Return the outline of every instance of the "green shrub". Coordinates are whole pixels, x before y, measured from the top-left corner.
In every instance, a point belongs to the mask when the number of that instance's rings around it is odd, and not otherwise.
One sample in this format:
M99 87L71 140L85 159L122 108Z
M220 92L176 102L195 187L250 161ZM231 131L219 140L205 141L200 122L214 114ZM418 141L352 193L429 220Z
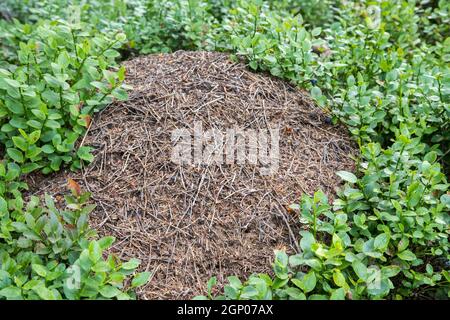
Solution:
M214 35L215 39L209 43L208 49L230 51L247 59L250 67L255 70L268 71L273 75L284 78L303 86L310 87L310 82L320 76L326 70L326 64L321 63L320 53L311 49L321 47L325 42L317 37L321 32L321 28L316 28L309 32L305 29L301 17L297 16L293 17L286 13L271 10L269 5L261 1L238 1L238 6L232 8L224 19L223 24Z
M21 197L9 199L2 195L0 199L0 299L43 299L47 300L62 299L131 299L135 295L129 290L147 282L150 276L148 272L135 274L135 269L140 265L136 258L124 263L111 253L105 260L104 253L114 242L114 237L105 237L94 241L96 234L88 225L88 215L96 206L87 203L90 193L81 193L79 187L74 181L70 181L72 194L65 197L67 209L58 209L52 197L46 194L44 207L40 203L39 198L33 196L25 206ZM0 165L0 171L4 171L4 165ZM134 274L131 282L127 281Z
M424 0L418 2L418 6L416 6L416 13L420 16L419 30L421 37L431 44L436 45L442 44L450 34L450 17L449 13L450 9L450 3L444 0L434 1L433 2Z
M123 85L125 71L123 67L117 69L115 60L120 54L113 49L120 47L125 39L125 34L117 33L113 39L99 35L93 36L83 26L70 26L61 22L39 24L30 35L27 43L21 42L17 55L17 63L0 69L0 141L4 147L9 159L21 165L22 173L28 173L39 168L45 173L59 170L62 163L70 163L73 169L80 168L80 160L90 162L92 158L89 147L81 147L75 154L74 150L77 139L83 134L90 123L91 114L115 99L126 99L127 95Z

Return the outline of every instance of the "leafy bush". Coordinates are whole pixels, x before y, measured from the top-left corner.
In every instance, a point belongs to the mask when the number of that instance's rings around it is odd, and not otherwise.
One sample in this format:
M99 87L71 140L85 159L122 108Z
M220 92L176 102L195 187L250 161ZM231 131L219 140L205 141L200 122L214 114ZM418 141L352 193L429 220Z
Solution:
M27 43L21 43L17 55L17 63L0 70L0 141L5 148L9 159L21 165L23 174L41 168L46 173L59 170L62 163L71 163L73 168L80 168L80 159L89 162L93 159L88 147L81 147L76 153L72 153L76 142L89 125L92 113L115 99L126 99L127 95L122 84L125 73L124 67L115 68L115 58L120 55L114 48L120 47L125 39L125 34L117 33L113 39L103 36L92 36L83 26L70 26L63 23L41 23L29 36Z
M21 197L10 199L0 196L0 299L44 299L48 300L61 299L104 299L108 298L127 299L134 297L130 289L146 283L150 275L148 272L135 274L131 282L125 286L125 280L134 273L139 264L139 260L133 259L124 263L111 254L104 260L104 253L114 242L114 237L105 237L98 240L92 240L96 234L88 225L88 215L96 206L87 203L90 193L81 193L79 186L73 181L69 181L73 194L65 197L67 210L58 209L53 199L48 194L45 198L45 206L40 205L40 199L33 196L25 206ZM4 172L4 166L0 165L0 173Z
M213 12L214 8L208 0L179 0L177 1L147 1L144 19L140 20L138 29L134 30L129 30L129 36L133 42L133 46L137 48L141 53L160 52L168 52L181 49L190 50L194 50L201 49L207 46L208 42L211 38L211 33L218 22Z
M224 21L223 29L217 36L221 41L216 44L214 49L229 50L248 59L249 66L256 70L270 71L273 75L283 77L297 83L302 83L313 78L314 66L317 65L314 61L319 57L310 50L315 43L311 36L302 25L302 20L298 17L291 17L287 14L281 15L277 12L271 11L267 3L240 1L239 6L230 10L230 14ZM312 34L317 35L320 29L315 29Z

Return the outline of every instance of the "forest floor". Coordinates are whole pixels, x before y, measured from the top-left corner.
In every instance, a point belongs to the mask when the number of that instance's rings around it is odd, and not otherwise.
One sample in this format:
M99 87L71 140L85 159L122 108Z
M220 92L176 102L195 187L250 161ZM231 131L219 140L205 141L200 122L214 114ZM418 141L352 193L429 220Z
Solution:
M278 79L249 71L243 63L232 62L227 54L217 53L179 51L175 53L145 56L124 62L127 69L127 84L133 87L128 101L111 104L94 118L82 144L94 147L95 160L79 172L62 171L51 176L32 175L27 178L33 194L51 193L62 203L68 177L74 179L86 190L90 191L97 206L91 217L91 223L101 235L114 235L117 240L112 251L123 258L137 257L141 260L141 269L153 272L152 280L137 291L139 297L145 299L189 299L204 292L205 284L211 276L217 276L220 285L228 275L248 276L250 272L270 272L272 251L277 248L285 248L292 253L297 250L299 224L297 215L287 208L304 193L311 194L320 188L331 198L340 182L335 172L339 170L354 171L352 156L357 152L344 127L331 124L329 116L313 103L306 92ZM184 129L191 133L199 122L204 130L215 129L224 133L231 128L249 129L266 131L270 128L280 130L278 169L270 175L263 174L258 163L228 163L176 164L171 156L174 147L173 130Z

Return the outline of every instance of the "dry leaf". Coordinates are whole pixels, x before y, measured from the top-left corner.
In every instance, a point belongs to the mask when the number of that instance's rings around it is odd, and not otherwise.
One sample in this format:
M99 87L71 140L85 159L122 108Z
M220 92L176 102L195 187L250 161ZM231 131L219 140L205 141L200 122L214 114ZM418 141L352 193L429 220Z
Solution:
M68 189L76 196L81 196L81 188L79 184L77 182L70 178L68 178Z

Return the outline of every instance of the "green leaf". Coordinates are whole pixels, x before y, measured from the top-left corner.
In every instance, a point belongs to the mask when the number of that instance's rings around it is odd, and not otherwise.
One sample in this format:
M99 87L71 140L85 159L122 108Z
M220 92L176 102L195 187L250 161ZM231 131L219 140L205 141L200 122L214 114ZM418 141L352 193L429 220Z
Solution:
M351 87L355 85L355 77L353 75L349 75L351 76L348 76L347 80L347 84L350 88Z
M212 289L216 284L217 283L217 279L216 277L212 277L208 280L207 285L207 290L209 295L211 295Z
M307 274L306 274L302 280L303 288L302 288L306 294L307 293L313 291L316 285L316 280L317 282L316 276L314 271L311 271Z
M400 267L395 265L390 265L392 266L388 266L382 267L381 272L383 276L388 278L396 276L401 270L401 268Z
M396 255L401 259L405 261L412 261L416 259L416 257L414 253L409 250L405 250L401 252Z
M54 300L56 299L55 294L48 288L44 286L46 285L40 284L42 285L34 286L32 290L38 294L41 299L46 300Z
M5 178L7 181L11 181L19 177L19 176L21 172L20 168L16 163L12 162L11 162L7 164L8 169L7 173L5 177Z
M120 88L115 88L111 93L112 96L121 101L126 100L128 98L128 94L127 93L124 89Z
M432 151L428 153L424 156L424 160L427 161L432 164L433 163L436 161L437 157L437 153L434 151Z
M42 127L42 123L38 121L34 120L29 120L28 122L27 120L27 125L28 125L33 128L37 129L41 129Z
M257 289L255 287L251 286L247 286L242 289L240 297L242 298L240 299L256 299L259 293Z
M14 148L8 148L7 151L7 153L11 159L13 159L15 162L22 163L24 162L24 158L22 152Z
M2 217L6 215L7 213L8 215L8 206L6 200L2 197L0 195L0 217Z
M53 146L49 144L47 144L41 147L42 151L43 152L47 154L51 154L54 153L55 150Z
M277 278L281 279L283 280L288 279L288 256L284 250L274 250L275 256L274 262L273 265L273 270Z
M289 256L289 263L291 267L296 267L300 265L304 264L305 259L304 259L302 254L297 254Z
M133 270L137 268L140 264L140 260L133 258L134 259L130 259L129 261L122 264L122 269L127 270Z
M123 274L119 272L115 272L110 275L110 279L111 283L117 284L121 284L124 280L126 276Z
M78 149L77 154L79 158L88 162L92 162L94 160L94 156L90 153L91 149L90 147L83 146Z
M20 102L12 100L7 100L5 103L6 107L13 113L17 115L23 115L25 110L24 107Z
M124 65L122 65L119 69L117 73L118 78L121 82L125 80L125 78L126 70Z
M397 248L399 252L400 252L406 249L409 245L409 240L408 238L404 236L399 242Z
M313 99L317 99L321 97L322 96L322 92L320 88L315 86L311 90L311 95Z
M46 114L42 111L38 109L32 109L31 112L40 120L45 120L46 118Z
M291 299L296 300L306 300L306 297L304 293L300 290L294 287L290 287L285 290L286 293Z
M29 139L29 143L32 144L36 143L39 139L41 134L41 131L40 130L36 130L31 133L30 132Z
M28 128L26 122L24 118L14 117L9 121L9 124L15 128L24 129Z
M317 37L319 34L320 36L320 34L322 30L320 27L318 27L314 28L311 32L311 34L313 37Z
M116 34L115 38L117 41L124 42L126 39L126 34L122 32L117 34Z
M275 250L275 261L282 267L286 267L288 263L288 256L284 250Z
M97 263L102 257L102 250L98 242L94 240L90 242L88 250L89 250L89 258L93 263Z
M357 178L353 173L345 171L337 171L336 173L339 177L348 182L352 183L356 183L358 179Z
M301 237L300 244L301 249L306 252L310 252L312 244L316 242L315 241L313 234L308 231L301 231L300 233Z
M309 296L308 300L328 300L328 297L324 295L314 294L310 296Z
M21 299L22 297L22 293L20 288L12 286L10 286L0 290L0 297L4 297L11 300L14 299Z
M384 251L387 247L389 243L390 238L389 234L385 233L382 233L375 238L374 243L374 248L377 249Z
M37 264L32 264L32 268L35 273L42 277L46 277L48 272L46 268L44 266Z
M108 237L104 237L99 240L98 241L99 244L102 250L105 250L111 247L111 246L115 241L115 237L111 236L106 236Z
M367 267L361 262L357 260L356 260L352 263L352 267L358 277L362 280L366 281L367 277Z
M137 273L134 277L132 281L132 288L138 287L143 285L147 283L149 280L151 273L149 272L140 272L142 273Z
M52 129L56 129L61 128L61 126L59 122L58 121L49 119L45 122L44 126Z
M115 50L109 49L107 50L102 54L106 57L111 58L116 58L120 56L120 53Z
M70 57L67 52L68 51L62 51L59 55L57 59L58 64L62 67L60 68L67 68L69 65L70 61Z
M107 272L111 270L111 269L108 263L104 261L99 261L90 269L95 272Z
M22 165L22 172L23 174L27 174L34 171L40 167L38 164L34 163L28 163L24 165Z
M340 287L344 287L347 286L346 280L344 276L340 270L336 269L333 273L333 279L335 284Z
M229 281L230 286L236 289L240 289L242 287L242 283L238 277L236 276L229 276L228 278L227 276L228 283Z
M15 146L23 151L26 151L28 147L28 143L27 142L23 137L15 136L11 138Z
M121 291L117 288L113 286L109 285L105 285L99 289L100 294L104 297L109 299L115 297L121 293Z
M22 85L19 84L21 83L16 80L7 78L3 78L3 82L4 81L10 86L14 88L18 88Z
M450 208L450 194L444 194L440 197L440 201L448 208Z
M345 300L345 294L346 294L344 289L342 288L340 288L333 291L330 297L330 300Z

